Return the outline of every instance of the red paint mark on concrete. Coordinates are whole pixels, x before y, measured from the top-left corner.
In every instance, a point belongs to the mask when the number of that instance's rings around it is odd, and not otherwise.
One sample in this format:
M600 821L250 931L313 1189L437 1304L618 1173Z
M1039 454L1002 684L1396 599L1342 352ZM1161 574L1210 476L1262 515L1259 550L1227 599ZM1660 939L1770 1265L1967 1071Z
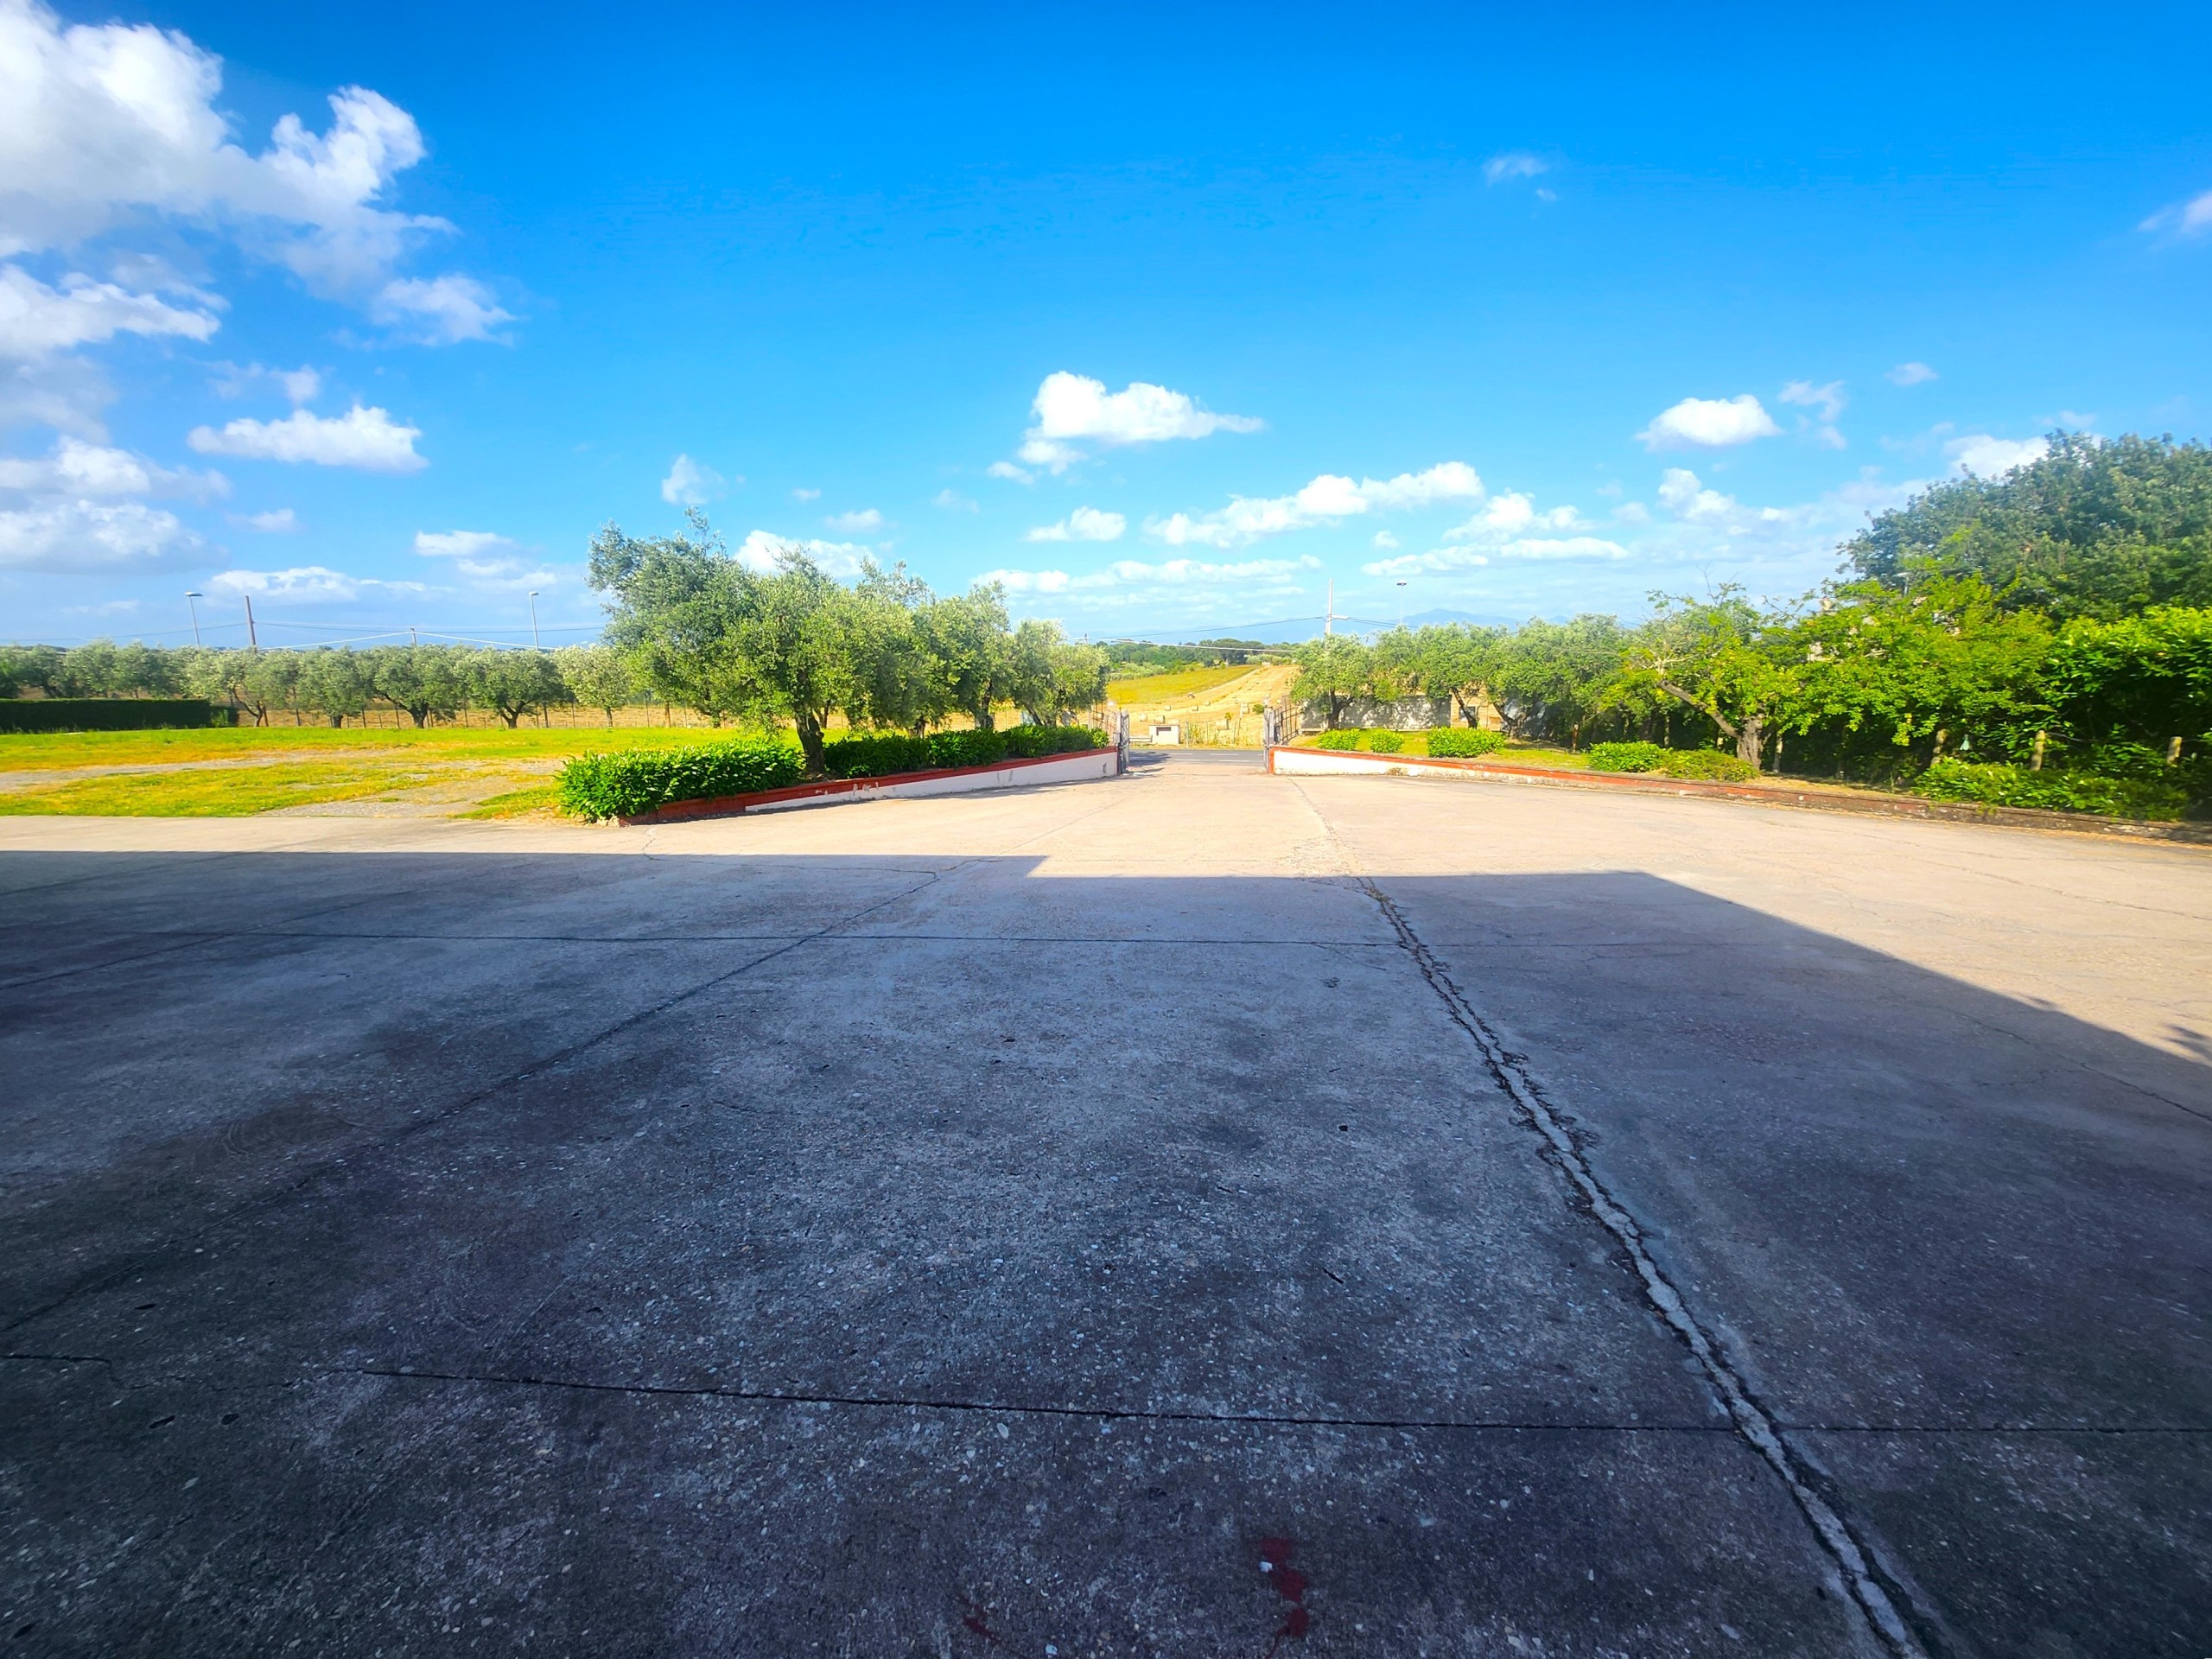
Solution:
M1288 1564L1294 1550L1294 1540L1269 1536L1260 1541L1260 1569L1279 1597L1291 1604L1267 1651L1267 1659L1274 1659L1285 1641L1303 1638L1310 1629L1311 1615L1303 1603L1308 1583L1305 1576Z

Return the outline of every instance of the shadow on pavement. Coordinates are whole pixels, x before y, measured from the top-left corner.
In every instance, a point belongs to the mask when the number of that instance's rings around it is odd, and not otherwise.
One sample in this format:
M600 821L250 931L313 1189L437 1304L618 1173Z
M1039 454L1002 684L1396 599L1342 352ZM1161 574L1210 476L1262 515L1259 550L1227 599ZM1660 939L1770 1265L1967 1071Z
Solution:
M6 1204L1 1216L0 1600L20 1651L520 1650L934 1653L1265 1652L1879 1652L1813 1534L1362 890L1342 880L1053 878L1027 859L22 854L0 856ZM2212 1269L2212 1072L2198 1063L1651 877L1385 878L1389 897L1573 1127L1585 1157L1833 1503L1860 1531L1931 1653L2202 1654L2212 1619L2212 1408L2203 1317Z

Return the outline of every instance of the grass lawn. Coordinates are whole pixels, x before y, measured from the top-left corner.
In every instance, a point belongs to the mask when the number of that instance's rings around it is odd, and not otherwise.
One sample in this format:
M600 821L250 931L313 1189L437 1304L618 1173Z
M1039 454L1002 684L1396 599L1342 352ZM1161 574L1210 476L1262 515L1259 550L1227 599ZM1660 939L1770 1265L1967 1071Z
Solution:
M1587 769L1588 754L1539 744L1509 743L1508 747L1478 758L1497 762L1566 768ZM1427 753L1427 734L1424 731L1414 730L1400 733L1403 746L1398 753L1422 757ZM1298 738L1297 747L1313 747L1315 734Z
M453 815L510 817L552 811L551 772L569 755L607 750L692 744L735 734L695 728L437 728L403 730L283 727L0 735L0 814L231 817L349 801L391 801ZM111 767L160 767L159 771L104 771Z

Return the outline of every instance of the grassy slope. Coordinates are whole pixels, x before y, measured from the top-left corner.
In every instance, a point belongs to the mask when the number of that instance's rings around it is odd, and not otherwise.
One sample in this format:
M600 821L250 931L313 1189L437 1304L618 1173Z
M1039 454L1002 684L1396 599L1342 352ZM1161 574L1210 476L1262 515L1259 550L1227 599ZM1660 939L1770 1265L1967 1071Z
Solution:
M1187 669L1109 682L1107 693L1109 699L1123 707L1151 706L1210 691L1254 671L1250 666L1225 665Z

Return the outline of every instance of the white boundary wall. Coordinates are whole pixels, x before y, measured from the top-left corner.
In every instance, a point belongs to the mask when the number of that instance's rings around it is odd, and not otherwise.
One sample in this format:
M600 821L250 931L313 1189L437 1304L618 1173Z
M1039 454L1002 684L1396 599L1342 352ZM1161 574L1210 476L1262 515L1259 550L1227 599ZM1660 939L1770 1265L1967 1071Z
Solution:
M985 770L964 769L957 774L900 781L895 774L880 780L859 780L864 786L839 792L748 806L747 815L831 805L887 796L917 797L955 794L1001 788L1092 780L1116 776L1121 769L1118 752L1110 749L1020 761Z

